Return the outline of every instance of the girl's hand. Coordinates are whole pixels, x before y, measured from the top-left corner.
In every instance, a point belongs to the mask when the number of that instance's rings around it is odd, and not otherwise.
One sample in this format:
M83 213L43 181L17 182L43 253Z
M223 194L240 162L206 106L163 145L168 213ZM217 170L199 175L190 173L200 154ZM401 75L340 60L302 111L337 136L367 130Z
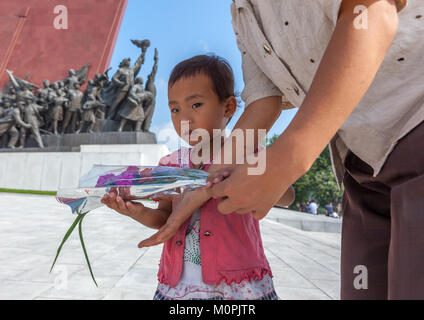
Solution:
M143 212L145 208L143 204L130 201L125 201L135 197L130 196L129 187L120 187L118 188L111 188L110 194L105 194L101 201L103 203L110 208L122 214L133 218Z

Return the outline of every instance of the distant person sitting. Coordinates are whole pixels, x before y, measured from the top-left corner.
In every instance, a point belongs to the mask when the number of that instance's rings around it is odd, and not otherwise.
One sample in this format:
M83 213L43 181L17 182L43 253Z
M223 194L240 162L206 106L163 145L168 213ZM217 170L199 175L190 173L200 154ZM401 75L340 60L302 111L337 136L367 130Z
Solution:
M326 213L326 217L327 216L334 218L339 218L339 216L336 211L334 211L333 203L331 202L325 206Z
M338 217L338 215L336 216L336 212L335 214L333 204L332 202L328 202L330 203L326 205L325 204L326 216L332 217Z
M333 204L332 202L328 202L330 203L326 205L325 204L326 216L331 216L333 214L334 210Z
M296 204L296 210L300 212L302 211L302 208L300 203L298 201Z
M318 204L314 201L316 200L311 200L311 201L308 207L309 209L309 213L316 215L317 215Z

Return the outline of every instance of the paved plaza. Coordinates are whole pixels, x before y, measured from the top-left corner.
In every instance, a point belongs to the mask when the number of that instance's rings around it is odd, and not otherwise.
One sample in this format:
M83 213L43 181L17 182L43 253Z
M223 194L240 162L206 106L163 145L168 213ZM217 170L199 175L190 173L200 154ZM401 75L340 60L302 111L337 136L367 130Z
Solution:
M83 221L83 233L86 246L99 287L95 286L90 276L76 230L65 245L53 271L49 275L49 270L59 244L67 230L75 218L68 207L57 202L53 196L22 195L5 193L0 193L0 299L152 299L157 283L157 271L162 246L138 249L137 243L155 232L105 207L88 214ZM339 299L340 233L306 231L276 221L276 217L291 213L283 209L273 208L269 216L260 222L265 251L274 275L274 284L280 299ZM145 202L146 205L153 206L153 202Z

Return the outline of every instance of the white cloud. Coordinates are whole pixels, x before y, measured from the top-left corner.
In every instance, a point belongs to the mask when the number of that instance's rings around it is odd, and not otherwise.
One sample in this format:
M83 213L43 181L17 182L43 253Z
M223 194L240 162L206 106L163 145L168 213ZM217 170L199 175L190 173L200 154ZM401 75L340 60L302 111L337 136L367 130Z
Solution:
M163 80L165 79L159 78L155 81L156 87L160 90L166 91L167 89L167 81Z
M210 51L208 44L205 42L207 41L201 40L199 40L198 43L202 51L206 53L210 52Z

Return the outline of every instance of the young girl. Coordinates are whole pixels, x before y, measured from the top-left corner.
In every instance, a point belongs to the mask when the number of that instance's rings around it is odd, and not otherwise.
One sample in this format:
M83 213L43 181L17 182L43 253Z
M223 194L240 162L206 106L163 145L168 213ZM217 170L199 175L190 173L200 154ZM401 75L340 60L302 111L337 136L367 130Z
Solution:
M424 299L424 285L416 279L424 279L424 211L422 203L422 191L424 187L424 66L423 62L424 42L424 0L277 0L273 1L253 0L233 0L231 5L232 21L242 59L242 67L245 86L242 96L246 106L234 128L264 128L266 124L272 126L280 113L282 100L286 108L295 107L299 108L291 123L266 152L267 170L263 175L245 175L246 164L225 168L232 173L223 181L211 186L209 194L226 199L217 207L222 213L254 210L259 217L265 215L287 187L304 175L329 142L334 172L339 184L344 184L341 260L341 299ZM358 265L366 266L367 290L357 290ZM213 181L221 168L213 164L209 169L208 180Z
M158 277L159 283L154 298L159 300L176 299L278 299L274 289L271 270L264 253L258 221L253 218L252 214L238 214L234 212L227 215L221 214L217 209L218 199L211 198L205 190L201 188L190 192L194 200L181 206L178 197L160 199L157 209L146 208L140 203L124 202L122 198L113 193L104 197L103 202L111 208L134 219L147 226L158 229L164 225L170 216L187 218L172 237L164 245L159 267ZM227 62L221 58L214 56L201 55L181 62L174 69L170 77L168 88L169 106L174 127L178 134L191 145L197 144L188 138L194 129L205 129L213 138L213 129L223 130L235 111L237 104L234 94L234 80L231 68ZM182 148L160 159L159 165L195 168L207 171L209 164L194 164L192 160L193 148ZM189 132L182 132L181 121L189 121ZM214 143L209 143L211 149ZM286 195L282 198L291 198Z

